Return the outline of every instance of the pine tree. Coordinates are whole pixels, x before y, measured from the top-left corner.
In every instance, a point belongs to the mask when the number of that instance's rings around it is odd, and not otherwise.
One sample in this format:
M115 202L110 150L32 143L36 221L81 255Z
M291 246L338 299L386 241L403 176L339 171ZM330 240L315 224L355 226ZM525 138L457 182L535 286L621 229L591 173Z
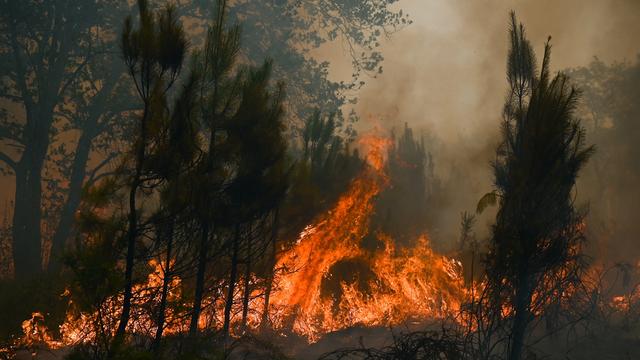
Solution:
M496 222L493 226L486 266L493 308L497 313L506 307L512 309L508 328L509 342L507 350L509 360L522 359L527 329L536 314L540 313L550 296L560 296L562 289L554 289L554 286L567 286L567 279L551 280L575 274L571 270L579 265L580 245L583 239L582 228L582 213L574 207L573 191L578 174L595 149L585 145L585 132L575 114L576 103L579 97L579 92L568 84L568 79L564 74L550 75L550 43L546 43L541 69L537 72L534 52L524 34L524 29L512 13L507 73L510 89L505 106L502 128L503 140L498 149L494 169L494 191L481 200L479 209L496 199L499 206Z
M240 45L240 25L227 25L227 0L218 0L216 4L213 22L209 26L203 49L194 54L193 63L201 77L198 92L198 111L201 124L206 131L205 137L208 142L204 144L202 160L195 171L194 196L193 202L197 220L200 224L200 239L197 249L197 263L193 305L191 314L189 335L193 336L197 334L203 299L205 295L205 287L207 266L212 257L222 251L226 245L211 241L216 230L215 226L224 215L221 205L221 192L229 175L226 169L229 159L230 151L221 138L223 134L224 123L233 115L240 97L242 71L234 72Z
M138 28L134 29L133 20L129 16L125 21L121 41L123 57L129 73L144 107L137 126L136 138L133 143L132 156L133 168L130 180L128 199L128 227L126 237L126 257L124 291L122 310L112 349L108 355L112 356L122 342L130 318L136 243L140 233L140 210L137 202L139 189L147 180L148 174L149 146L157 141L162 122L166 116L166 94L179 76L186 50L187 44L181 24L178 22L175 8L169 5L163 10L156 14L150 9L147 0L138 0L139 20Z
M156 232L156 241L164 257L162 261L164 272L157 321L157 328L154 340L154 350L158 353L160 349L160 343L164 329L169 286L174 276L172 263L176 262L177 248L182 244L177 241L187 242L185 238L177 238L180 226L184 227L190 222L188 209L191 202L189 177L193 174L200 146L199 137L199 125L196 114L196 105L198 82L198 76L195 72L185 81L172 109L172 113L168 115L160 134L157 146L148 161L150 169L159 175L159 179L163 182L160 197L160 207L157 211L157 221L159 228Z
M226 127L230 146L236 147L235 176L226 192L231 206L228 213L233 222L234 234L231 244L232 249L230 274L224 314L223 335L228 337L237 278L237 268L239 264L240 248L244 245L247 249L247 256L244 261L246 267L245 278L245 292L248 291L248 277L251 273L252 251L259 245L252 243L252 234L253 222L276 208L286 192L287 187L286 154L287 144L283 134L284 130L283 115L284 84L279 83L274 91L270 90L271 62L267 60L262 67L249 71L243 86L242 99L237 112ZM248 292L244 296L245 322L248 303ZM244 239L241 236L241 227L249 228ZM243 239L245 244L240 243Z
M378 202L378 209L376 223L380 224L383 231L389 234L400 243L407 245L426 230L425 226L428 219L428 201L431 194L429 189L434 186L435 182L433 176L431 159L425 147L424 139L416 136L411 128L406 124L398 136L393 131L392 136L392 143L388 150L387 169L390 181L389 186L381 192Z

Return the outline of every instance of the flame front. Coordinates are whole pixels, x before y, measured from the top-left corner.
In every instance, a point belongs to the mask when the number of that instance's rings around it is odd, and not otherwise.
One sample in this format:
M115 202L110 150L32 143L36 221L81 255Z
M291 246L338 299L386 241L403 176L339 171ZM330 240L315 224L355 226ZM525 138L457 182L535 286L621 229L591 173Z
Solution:
M305 337L311 342L318 340L323 334L357 325L374 326L399 324L406 320L436 318L457 312L466 295L459 262L434 253L426 236L417 239L415 247L407 249L397 249L392 238L382 233L376 233L377 238L383 246L377 252L361 248L361 240L368 235L376 197L389 183L384 167L384 156L390 140L372 135L362 138L360 142L367 155L367 166L330 210L304 229L292 248L279 257L276 268L275 287L269 307L269 319L273 328L282 332L292 331ZM61 340L53 340L43 322L43 316L37 313L23 324L24 332L23 344L44 343L51 348L99 341L95 328L112 335L116 327L122 300L122 295L108 298L96 313L90 314L74 311L71 303L66 320L60 327ZM144 310L157 306L164 270L159 262L152 260L149 264L154 270L148 275L147 282L134 286L134 313L127 332L149 337L153 335L157 326L152 312ZM356 259L367 265L371 277L364 280L366 291L356 282L339 281L340 297L328 296L322 292L323 281L333 278L332 267L341 262ZM200 328L220 325L219 314L223 313L224 299L219 296L208 301L199 323ZM251 295L248 328L259 329L264 300L256 288ZM165 335L185 332L184 314L167 309ZM174 277L169 287L169 301L180 302L180 278ZM233 313L240 314L242 303L236 299ZM232 325L240 322L237 316L232 319ZM183 303L182 309L189 309L191 304ZM258 280L251 278L250 285L256 284ZM240 280L237 285L241 288L244 281Z
M397 250L392 239L388 235L380 233L376 235L384 245L384 249L373 252L362 249L361 242L368 233L375 198L389 182L384 170L384 154L389 141L383 138L370 136L360 142L368 148L367 157L368 166L338 201L334 208L321 216L301 234L295 246L278 259L278 267L285 270L276 280L278 288L270 305L273 325L277 328L292 326L294 332L304 335L311 341L316 341L322 334L356 325L372 326L397 324L412 318L430 318L439 317L458 310L465 294L460 262L433 253L426 236L419 237L415 248ZM352 259L360 259L368 265L373 276L366 280L367 292L355 283L340 282L341 294L338 298L322 294L322 281L332 277L331 268L340 262Z

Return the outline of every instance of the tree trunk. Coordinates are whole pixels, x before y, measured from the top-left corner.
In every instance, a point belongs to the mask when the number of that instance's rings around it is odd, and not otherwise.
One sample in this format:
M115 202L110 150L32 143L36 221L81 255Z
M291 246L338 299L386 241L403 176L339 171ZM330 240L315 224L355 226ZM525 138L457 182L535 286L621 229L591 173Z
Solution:
M200 316L203 296L207 261L207 249L209 233L209 225L207 221L203 225L200 244L195 289L194 300L190 324L189 335L192 337L196 335L198 331L198 324Z
M247 247L246 262L244 278L243 310L242 315L242 321L241 323L242 327L242 331L245 332L247 328L247 322L249 306L250 292L251 292L250 285L251 267L251 263L252 241L250 234L247 239Z
M521 360L524 346L524 339L527 326L530 320L530 313L528 308L531 301L531 293L529 289L528 277L523 275L520 279L520 283L516 290L516 298L514 319L512 327L509 360Z
M13 253L15 273L15 278L20 280L35 277L41 270L41 258L40 209L41 193L40 175L32 174L30 170L17 169L16 174L16 183L13 225Z
M128 221L127 246L125 276L125 282L122 311L112 347L107 358L111 358L116 354L112 351L119 347L124 339L125 332L130 318L133 281L133 271L135 256L135 245L138 234L138 215L136 205L136 200L137 190L141 183L143 164L145 158L146 136L146 122L149 110L148 103L145 104L143 115L140 124L140 136L136 151L136 167L129 194L129 212Z
M198 331L198 324L200 316L203 296L204 294L204 286L208 253L208 240L210 233L210 219L208 218L202 223L202 234L200 246L194 297L194 302L191 317L189 333L189 337L194 337ZM214 126L211 126L210 131L209 144L205 170L203 175L207 177L213 166L213 160L216 131ZM215 123L215 110L212 117L212 125ZM216 93L214 93L213 102L217 101ZM201 86L201 90L200 99L204 98L202 94L203 89ZM217 88L217 81L214 84L214 92Z
M268 325L269 317L269 309L270 295L272 290L275 273L277 246L276 240L278 231L279 219L279 208L276 208L272 227L271 239L271 267L272 269L267 280L265 292L265 298L263 312L262 311L261 327L264 329Z
M62 33L56 50L49 53L47 71L37 72L34 79L37 86L37 97L31 94L27 85L29 61L22 57L22 47L18 41L18 30L15 21L9 24L11 46L15 63L14 68L19 91L26 113L26 123L22 129L22 137L19 141L25 146L20 160L15 166L15 191L13 219L13 251L15 275L16 279L28 279L42 273L41 238L41 216L42 180L41 175L50 140L50 132L53 122L54 107L61 99L58 92L65 74L64 70L67 63L68 42L62 41L67 38ZM59 25L61 21L55 24L54 32L62 31Z
M93 141L100 131L98 129L100 117L107 112L106 105L110 94L117 82L116 78L109 81L107 81L98 94L93 98L93 102L88 111L88 118L82 128L82 133L77 145L70 180L68 196L61 213L52 241L51 253L49 259L48 270L50 273L59 272L61 264L60 259L64 250L67 241L72 233L75 213L81 201L82 191L86 174L86 169Z
M116 339L121 339L124 335L130 316L133 281L133 271L135 256L135 245L137 234L137 223L138 221L136 205L136 191L139 185L139 176L136 176L137 180L134 180L134 184L131 188L129 196L129 229L127 235L127 249L125 275L125 284L122 311L119 324L116 333Z
M51 273L59 272L61 265L61 259L67 240L71 234L74 222L74 216L81 200L82 188L86 172L86 167L94 135L84 131L78 142L70 181L68 197L63 207L55 233L52 240L52 244L51 253L49 258L48 271Z
M52 109L45 111L39 111L41 123L34 118L29 119L24 133L28 143L16 168L16 183L13 228L13 249L15 269L15 278L20 279L28 279L42 272L41 241L41 213L42 181L41 174L49 143L49 125L52 120ZM28 117L33 116L28 113Z
M173 217L169 221L169 225L167 231L168 238L167 239L167 247L164 268L164 272L162 289L157 322L158 327L155 336L153 347L156 354L158 354L160 349L160 344L164 328L166 304L167 303L168 291L172 276L171 269L171 263L173 242L174 222Z
M238 259L240 236L240 227L237 223L235 227L235 232L233 244L233 248L231 262L231 267L228 290L227 295L224 312L223 335L226 343L229 337L229 333L232 308L234 300L234 295L237 276Z

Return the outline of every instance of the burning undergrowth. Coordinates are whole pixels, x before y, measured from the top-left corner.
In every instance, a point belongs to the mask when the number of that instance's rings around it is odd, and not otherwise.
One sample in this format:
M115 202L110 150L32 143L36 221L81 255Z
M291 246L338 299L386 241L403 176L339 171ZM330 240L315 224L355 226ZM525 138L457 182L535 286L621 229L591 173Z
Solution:
M386 138L368 137L361 141L367 149L367 158L369 165L361 176L355 180L333 209L322 215L302 233L295 246L281 256L278 263L283 272L277 279L278 291L272 302L275 327L283 327L290 322L294 332L304 335L311 341L316 341L322 334L358 325L373 326L398 324L413 317L431 318L443 316L458 309L465 294L460 262L434 253L427 237L423 236L416 240L415 246L408 248L397 248L392 238L381 232L374 234L379 246L372 250L363 246L362 241L371 233L371 218L374 213L376 196L388 185L389 180L385 172L384 155L389 142Z
M278 257L273 291L268 308L268 317L261 316L264 306L264 298L260 290L252 290L249 304L248 327L254 331L263 328L265 318L270 327L281 334L294 333L314 343L326 333L357 326L371 327L396 325L409 320L439 318L458 312L465 295L464 282L461 275L461 264L457 261L435 253L426 235L420 236L412 247L398 247L390 236L373 228L372 221L377 197L390 183L385 170L385 154L390 142L386 137L366 136L359 141L366 152L367 166L330 210L320 215L304 229L297 240ZM30 347L37 344L51 348L70 346L82 343L101 343L106 346L115 329L122 300L121 295L105 299L100 307L92 313L82 312L71 301L66 319L55 337L44 325L41 314L37 313L23 324L25 336L17 344ZM148 264L152 270L145 281L134 288L134 320L129 324L128 332L141 339L151 338L155 332L154 304L159 301L158 290L161 286L165 270L160 262L152 261ZM181 279L175 276L169 285L169 302L180 305L167 312L165 336L184 333L188 330L184 325L190 305L181 295ZM200 323L201 328L220 325L219 317L226 301L221 293L216 293L205 304ZM232 334L240 335L243 331L238 324L242 305L240 299L233 304ZM365 239L376 246L363 246ZM248 283L253 286L258 280L252 278Z
M376 200L392 181L387 174L385 154L390 141L383 137L367 136L361 140L368 164L331 209L320 215L305 228L294 242L282 249L274 267L276 271L270 300L265 317L265 299L260 280L252 275L248 282L241 279L233 301L231 333L237 337L267 329L283 337L293 335L314 344L324 338L330 343L334 343L327 334L367 328L383 328L411 323L425 324L432 320L458 319L453 323L463 327L470 321L467 331L472 332L480 326L472 324L468 314L482 292L484 283L477 283L473 291L465 285L461 262L435 252L427 235L420 236L409 246L402 246L375 224ZM85 344L107 349L117 327L122 295L107 297L96 310L88 312L70 300L65 322L55 331L46 328L43 313L36 312L22 324L24 336L14 342L13 347L29 349L34 353L40 348L56 349ZM134 316L126 331L137 342L149 342L157 331L156 316L165 270L161 262L151 260L148 264L149 272L145 280L134 287ZM640 298L636 287L622 295L613 296L609 290L599 288L604 282L598 277L605 271L592 268L590 282L585 281L580 299L592 299L579 307L586 308L591 305L596 311L591 313L625 318L627 328L633 321L628 314L635 314ZM187 321L192 306L183 293L183 280L176 275L168 285L168 300L171 305L166 310L165 337L180 337L188 332ZM225 282L212 286L216 289L204 302L199 324L200 329L220 329L226 300L224 294ZM251 286L246 329L241 325L242 299L245 284ZM73 299L67 290L62 296ZM512 314L508 311L502 315L508 319ZM572 297L571 293L565 291L563 297ZM634 269L623 268L628 273Z

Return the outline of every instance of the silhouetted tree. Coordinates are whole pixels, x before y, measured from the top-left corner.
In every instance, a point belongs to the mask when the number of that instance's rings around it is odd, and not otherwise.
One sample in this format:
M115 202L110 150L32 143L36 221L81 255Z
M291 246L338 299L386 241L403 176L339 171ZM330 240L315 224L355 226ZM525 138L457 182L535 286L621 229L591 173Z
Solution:
M149 146L156 142L160 126L166 115L166 93L171 88L181 71L187 45L182 26L178 21L174 7L170 6L156 14L151 11L146 0L138 0L139 20L138 27L134 29L133 18L127 17L121 39L122 52L128 71L144 106L137 125L136 137L132 149L132 168L128 198L128 227L126 237L126 259L124 293L122 311L114 342L114 349L122 342L130 317L136 242L140 233L140 215L137 201L139 188L147 182L149 152Z
M388 150L387 170L390 182L387 188L381 192L377 205L375 224L380 226L382 230L391 235L400 243L407 245L425 231L428 220L428 202L431 197L433 189L437 184L431 154L427 152L423 138L416 137L412 129L406 124L398 136L393 131L392 136L392 144Z
M298 192L294 199L304 198L303 204L316 204L311 207L304 205L309 213L316 213L324 205L331 204L337 195L343 192L350 181L360 169L361 163L357 151L351 152L349 146L351 139L345 139L338 134L338 124L336 115L332 113L327 115L316 109L310 117L306 119L302 133L302 144L299 155L300 160L297 165L293 191Z
M41 248L43 236L41 225L43 220L54 221L58 219L53 247L55 265L66 240L86 173L88 155L96 138L108 128L113 115L119 111L116 107L106 110L105 101L114 97L113 90L120 73L116 67L105 72L102 65L110 66L112 57L110 53L112 28L122 6L117 1L101 1L90 3L83 1L5 1L0 6L1 21L0 34L2 51L0 57L2 81L0 87L1 106L0 127L0 139L4 145L0 157L9 173L14 175L16 184L13 213L13 251L16 278L29 277L40 272L43 264L42 254L48 249ZM42 175L47 165L55 176L63 176L70 181L64 205L60 204L65 197L58 180L45 182ZM66 143L77 129L82 131L75 151L70 151ZM52 204L43 203L43 195L52 197ZM51 186L53 191L45 192L43 185ZM50 207L47 214L43 216L43 207Z
M48 195L45 191L45 196L54 196L62 193L64 197L58 195L60 210L54 208L53 220L57 220L54 225L54 231L51 237L51 251L48 257L48 271L54 274L59 271L63 254L69 240L75 232L75 219L74 215L80 204L83 187L89 186L110 172L119 154L118 145L127 141L127 134L131 130L127 123L120 120L130 117L138 105L131 101L131 87L124 80L124 68L115 48L115 41L109 39L103 46L108 48L101 54L92 56L93 60L85 65L84 75L70 87L75 109L63 112L65 120L73 123L73 128L67 131L81 130L75 150L53 163L68 182L67 190L53 188ZM52 162L52 155L58 151L56 147L46 161ZM65 139L58 147L63 149L67 143Z
M189 240L184 238L174 239L179 235L178 230L191 222L188 217L192 214L187 211L191 202L188 177L194 173L200 144L199 139L199 125L196 105L198 85L198 79L196 74L192 73L186 81L177 97L172 113L168 115L164 123L155 149L148 159L149 167L164 182L160 196L160 208L157 215L159 228L156 232L157 242L163 256L163 275L157 322L157 328L154 340L154 348L158 354L165 323L165 315L169 286L173 278L173 264L177 256L176 247L182 244L175 244L176 240Z
M284 88L281 82L273 92L269 90L271 70L271 62L267 61L261 68L249 71L243 87L242 99L237 112L227 125L227 132L231 146L239 146L234 153L237 158L234 177L227 191L231 207L228 211L234 223L234 236L232 241L231 268L224 316L223 335L228 336L236 282L241 243L240 228L248 225L249 231L244 244L247 248L247 256L244 260L247 270L245 277L251 274L252 253L257 246L252 243L251 229L254 219L259 219L276 208L286 192L287 184L285 165L287 144L284 135L283 110ZM245 310L247 306L247 295L245 295Z
M81 240L74 243L73 250L65 254L64 263L71 273L68 287L74 308L69 310L79 313L98 314L90 329L79 329L87 334L94 333L96 338L92 346L105 352L109 348L112 338L112 330L118 325L109 321L116 319L120 308L115 308L115 304L106 304L107 300L121 293L123 282L121 270L117 266L121 258L121 252L124 245L121 240L125 237L127 230L127 213L117 210L126 207L126 176L120 172L125 169L120 168L115 175L106 177L94 184L84 188L76 220Z
M236 111L241 94L242 71L234 72L240 45L240 25L227 25L227 1L221 0L216 3L213 20L209 27L203 48L194 54L194 65L198 70L202 78L199 88L198 110L201 124L205 130L207 142L203 144L202 157L195 174L196 178L194 185L194 209L200 225L200 239L197 250L197 263L193 305L190 323L190 335L194 336L198 330L198 321L200 317L205 288L208 261L223 251L227 244L217 241L221 236L213 236L217 230L215 227L225 215L222 206L221 193L228 181L228 174L229 149L224 138L224 125ZM211 241L214 237L216 241Z
M527 328L536 315L540 313L553 297L560 297L570 282L565 278L575 276L575 268L580 266L580 245L583 240L582 213L574 207L573 190L578 173L594 151L593 147L584 145L585 132L575 114L578 92L568 85L568 78L562 74L551 77L549 68L551 45L547 42L540 71L537 72L534 52L524 34L524 29L512 12L507 73L510 88L505 106L502 128L503 140L497 151L494 167L494 192L486 195L479 204L479 210L494 200L498 202L499 208L486 260L486 267L493 311L501 312L506 308L511 310L507 351L509 360L517 360L522 358Z
M346 138L354 134L350 124L357 119L355 114L343 114L341 107L354 100L355 90L362 86L367 77L372 77L382 71L383 54L379 51L382 38L411 23L406 13L394 6L398 0L298 1L294 0L272 1L229 2L229 18L243 23L242 57L252 65L259 66L262 58L273 58L274 76L287 82L289 118L289 124L298 136L304 127L304 120L313 114L315 106L335 115L336 125ZM333 81L329 79L329 63L309 56L312 50L333 41L342 43L353 68L352 78L345 81ZM184 13L207 21L215 8L214 0L197 0L188 2L184 7Z

